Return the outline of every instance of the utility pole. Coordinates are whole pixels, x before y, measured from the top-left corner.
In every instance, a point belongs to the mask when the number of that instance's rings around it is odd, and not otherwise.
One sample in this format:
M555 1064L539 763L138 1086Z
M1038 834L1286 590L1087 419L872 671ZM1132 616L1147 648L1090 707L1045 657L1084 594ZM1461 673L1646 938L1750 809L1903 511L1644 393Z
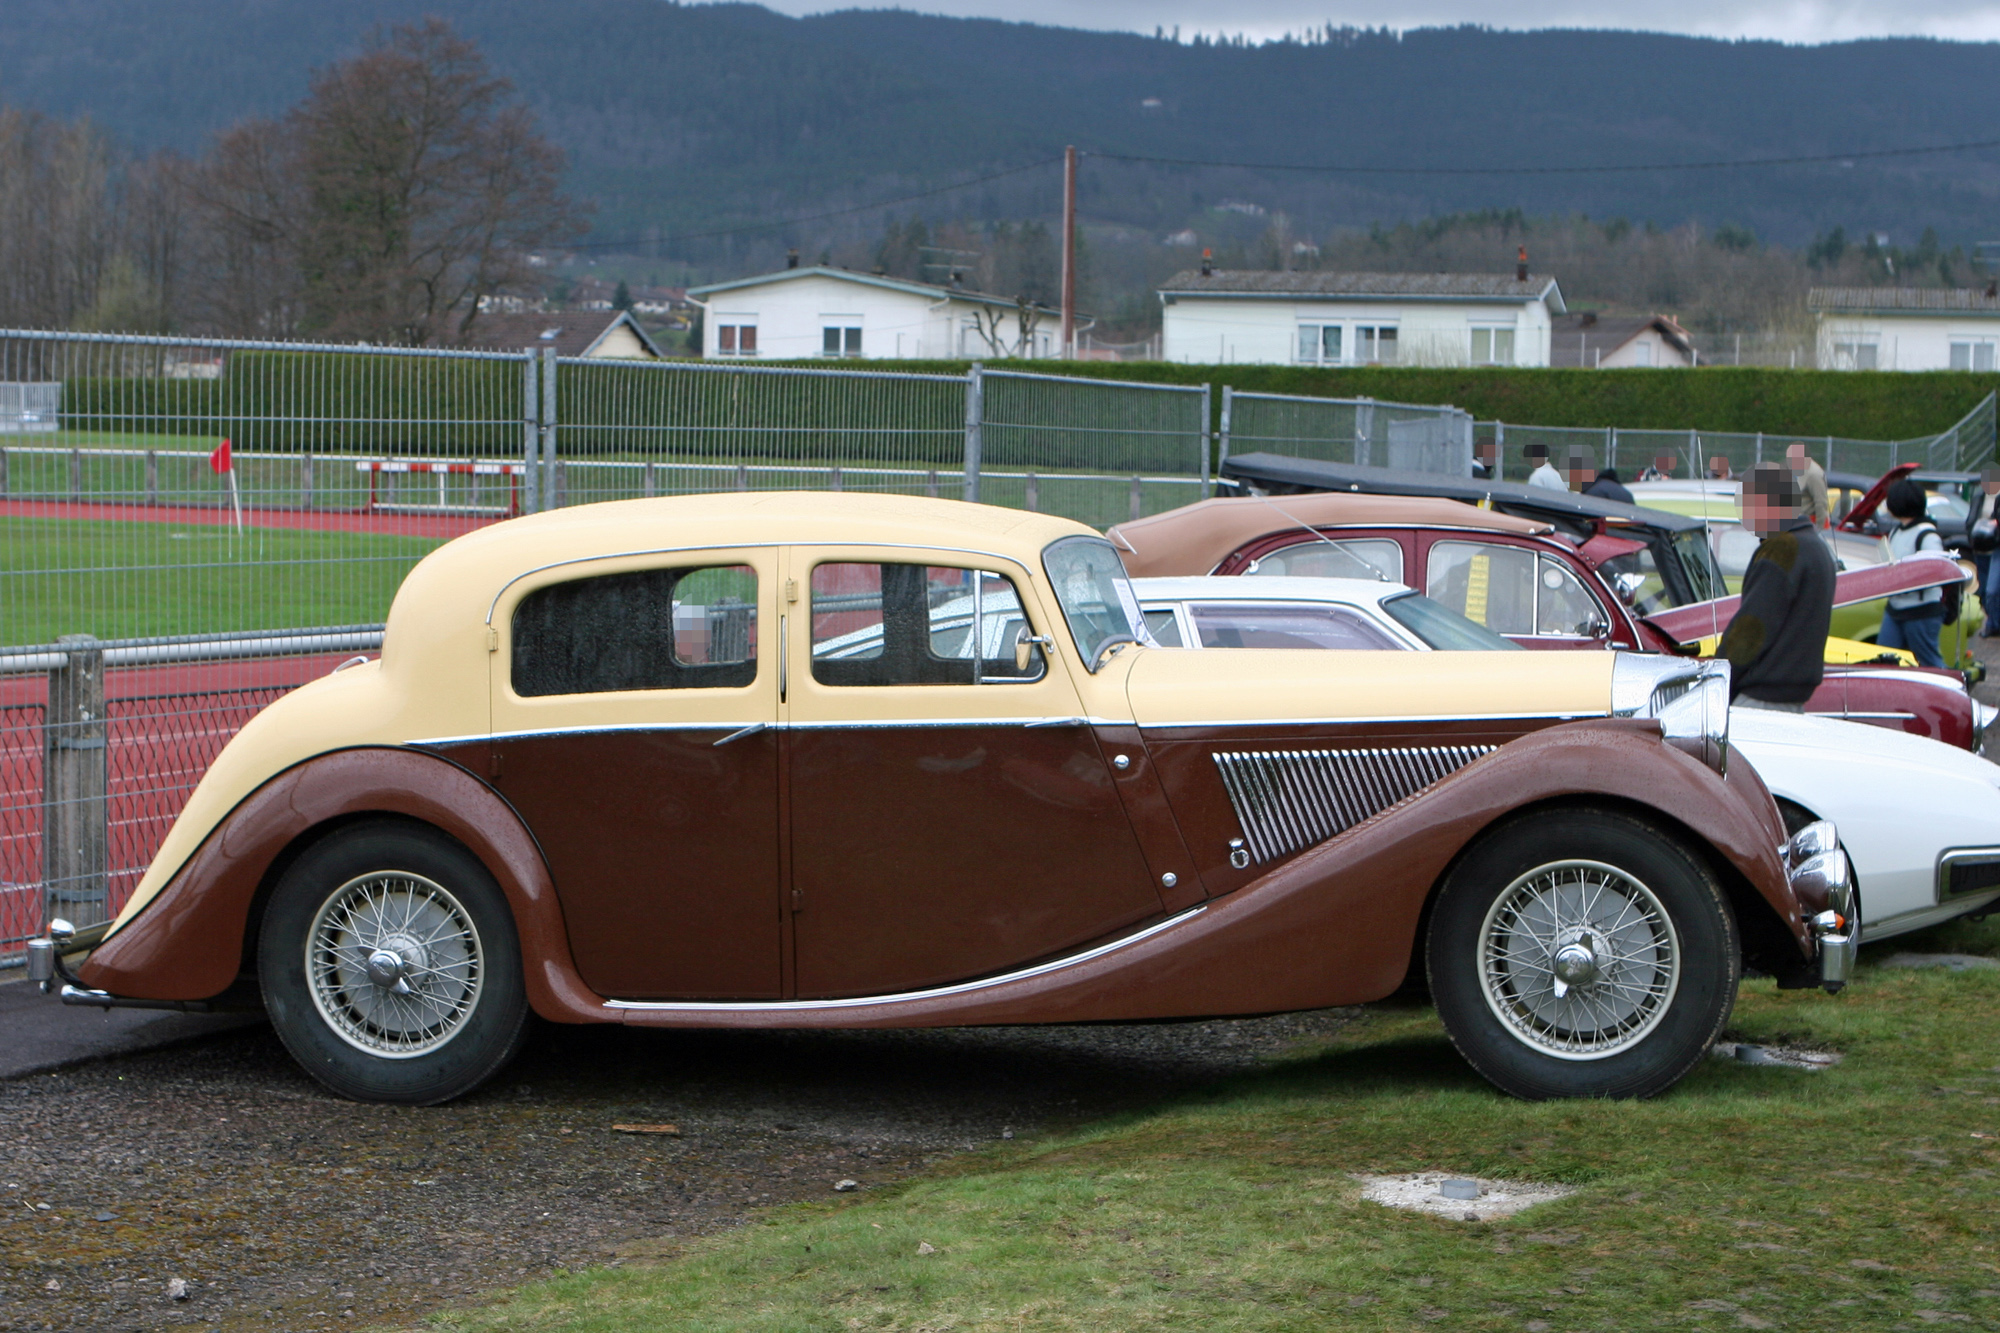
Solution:
M1064 170L1063 223L1061 282L1061 356L1066 359L1073 358L1075 338L1075 248L1077 151L1073 145L1065 150Z

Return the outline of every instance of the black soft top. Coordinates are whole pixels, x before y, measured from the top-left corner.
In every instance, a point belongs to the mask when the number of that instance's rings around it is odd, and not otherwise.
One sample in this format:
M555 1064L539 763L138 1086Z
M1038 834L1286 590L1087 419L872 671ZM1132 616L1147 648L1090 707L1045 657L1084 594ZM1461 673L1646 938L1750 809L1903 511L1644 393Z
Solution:
M1331 491L1449 498L1472 504L1488 501L1493 509L1519 517L1546 521L1571 530L1594 527L1599 520L1622 526L1650 528L1669 534L1704 529L1704 520L1602 498L1513 482L1462 478L1265 453L1229 456L1219 470L1224 481L1246 484L1272 494Z

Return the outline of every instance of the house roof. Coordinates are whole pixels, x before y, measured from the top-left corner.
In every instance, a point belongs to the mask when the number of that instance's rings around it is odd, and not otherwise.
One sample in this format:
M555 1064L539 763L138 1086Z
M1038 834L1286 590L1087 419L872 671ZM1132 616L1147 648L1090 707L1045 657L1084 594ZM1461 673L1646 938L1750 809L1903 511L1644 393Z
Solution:
M1946 289L1829 287L1810 289L1807 307L1814 312L1853 314L1962 314L1982 316L2000 316L2000 294L1993 294L1993 288L1950 288Z
M1198 270L1183 270L1160 287L1162 297L1228 296L1233 297L1338 300L1460 301L1522 303L1542 299L1558 314L1566 309L1555 277L1531 273L1524 282L1507 273L1481 274L1430 273L1371 273L1323 271L1217 270L1205 275Z
M1590 366L1601 356L1608 357L1647 330L1653 329L1685 355L1692 355L1692 336L1670 317L1658 314L1627 317L1604 317L1591 312L1564 315L1552 322L1550 366Z
M989 306L1016 307L1017 299L955 286L926 283L828 266L809 266L763 274L687 289L689 298L704 299L717 294L776 283L819 277L922 296L933 301L948 298ZM1031 302L1033 308L1054 314L1052 308Z
M507 351L534 350L553 347L559 357L588 357L620 323L627 325L654 358L663 354L628 311L564 311L479 314L474 321L468 337L468 346Z

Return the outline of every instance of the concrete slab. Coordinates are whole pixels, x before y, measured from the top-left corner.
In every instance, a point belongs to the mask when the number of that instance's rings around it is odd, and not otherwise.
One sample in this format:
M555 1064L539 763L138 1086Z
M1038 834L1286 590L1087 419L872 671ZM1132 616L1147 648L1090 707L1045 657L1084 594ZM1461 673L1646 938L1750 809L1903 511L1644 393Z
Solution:
M0 983L0 1078L11 1078L80 1063L136 1053L265 1022L261 1013L189 1014L167 1011L67 1007L17 974L15 979Z

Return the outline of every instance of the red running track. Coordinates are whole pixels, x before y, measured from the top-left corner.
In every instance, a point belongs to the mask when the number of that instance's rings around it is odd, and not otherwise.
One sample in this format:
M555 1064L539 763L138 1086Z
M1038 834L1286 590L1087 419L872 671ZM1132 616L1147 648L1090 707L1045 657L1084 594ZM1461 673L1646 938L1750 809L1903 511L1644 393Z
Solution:
M354 510L283 509L246 507L243 512L244 527L372 533L386 535L452 538L502 520L497 515L439 514ZM0 499L0 517L18 517L217 526L233 526L236 517L228 507L34 499Z

